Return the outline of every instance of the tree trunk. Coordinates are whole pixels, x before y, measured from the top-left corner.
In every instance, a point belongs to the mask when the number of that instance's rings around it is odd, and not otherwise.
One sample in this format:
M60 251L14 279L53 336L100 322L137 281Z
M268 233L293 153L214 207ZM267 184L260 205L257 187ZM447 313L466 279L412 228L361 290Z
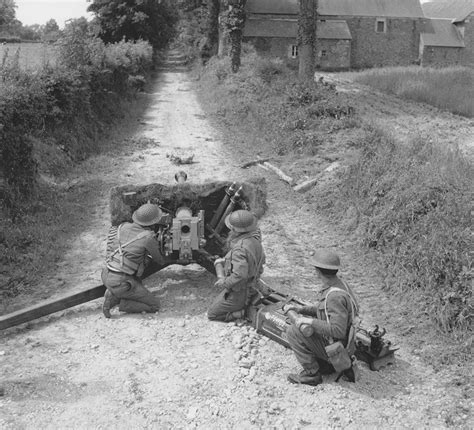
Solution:
M229 33L231 48L230 46L231 68L235 74L239 69L241 64L241 50L242 34L242 30L234 30Z
M246 14L245 10L246 0L228 0L229 9L224 18L225 26L229 33L230 46L231 68L234 73L239 70L241 63L241 54L242 36L246 18Z
M208 14L207 29L208 49L209 55L212 56L216 55L218 51L219 35L219 20L220 4L220 0L208 0Z
M317 0L299 0L300 8L298 23L298 46L299 68L298 75L301 80L314 80L315 62L315 52L316 30L317 8Z

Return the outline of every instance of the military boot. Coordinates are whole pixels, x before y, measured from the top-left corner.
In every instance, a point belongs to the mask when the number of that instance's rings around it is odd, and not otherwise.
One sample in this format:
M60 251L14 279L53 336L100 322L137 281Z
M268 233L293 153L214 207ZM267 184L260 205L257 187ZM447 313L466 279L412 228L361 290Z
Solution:
M245 316L245 310L241 310L239 311L235 311L228 314L227 315L225 321L228 322L240 319L243 319Z
M304 384L314 386L320 385L323 381L322 377L319 371L304 370L297 374L289 374L287 378L289 382L296 384Z
M103 313L106 318L111 318L110 310L114 307L118 305L120 303L120 299L118 298L114 295L108 290L106 290L104 297L104 301L102 309Z

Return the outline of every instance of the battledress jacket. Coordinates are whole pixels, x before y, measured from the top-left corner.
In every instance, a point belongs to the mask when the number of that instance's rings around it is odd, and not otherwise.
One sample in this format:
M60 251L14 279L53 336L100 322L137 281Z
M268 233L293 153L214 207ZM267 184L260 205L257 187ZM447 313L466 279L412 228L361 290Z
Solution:
M336 275L328 279L328 283L324 287L317 295L315 304L302 307L299 312L304 315L310 316L314 318L311 325L313 326L315 332L327 339L331 338L335 341L340 340L344 343L346 343L353 316L352 313L351 296L354 301L354 308L356 315L358 312L358 307L353 294L348 285L340 280ZM331 288L337 288L349 292L333 291L327 296ZM325 305L326 303L327 317L325 311ZM329 322L327 320L328 316Z
M107 245L107 266L109 269L140 277L143 273L146 263L147 255L151 256L152 260L159 264L164 264L164 259L161 253L159 243L155 236L153 231L146 229L135 223L131 223L125 222L118 227L111 227L109 234ZM121 252L119 249L119 240L122 247Z
M233 240L232 247L230 251L225 255L224 271L226 276L224 279L222 286L229 291L240 291L248 286L253 286L263 271L263 265L265 262L265 256L261 241L261 233L259 229L255 231L244 233Z

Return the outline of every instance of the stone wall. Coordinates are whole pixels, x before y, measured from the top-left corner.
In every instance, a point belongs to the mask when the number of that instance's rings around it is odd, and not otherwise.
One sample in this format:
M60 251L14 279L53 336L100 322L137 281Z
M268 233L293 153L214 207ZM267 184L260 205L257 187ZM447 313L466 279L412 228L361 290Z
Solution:
M350 68L351 42L350 40L337 40L325 39L317 41L315 60L316 58L316 68L324 70L337 70L348 69Z
M351 68L365 68L383 66L401 66L414 64L418 61L419 53L419 45L420 33L423 29L424 24L423 20L409 19L410 18L385 19L386 31L379 33L375 32L376 22L376 17L337 17L337 19L345 19L348 25L352 36L351 51Z
M436 46L436 47L425 46L423 50L421 61L421 66L451 66L464 64L463 63L462 59L465 48L441 47Z
M424 19L398 18L385 18L386 32L376 32L376 17L353 17L335 16L326 19L345 20L349 27L352 37L352 41L346 40L319 39L316 54L316 67L323 69L367 68L382 66L402 66L414 64L419 61L419 52L420 34L423 30L425 24ZM292 44L296 45L296 38L281 37L281 38L270 37L264 38L245 38L244 41L252 43L260 54L281 58L293 63L298 63L297 58L293 58L289 55ZM324 49L327 55L323 58L321 54Z
M297 44L296 38L274 37L247 37L242 41L252 44L260 55L264 55L272 57L277 57L289 63L298 64L298 58L291 58L291 47L292 45L296 46Z

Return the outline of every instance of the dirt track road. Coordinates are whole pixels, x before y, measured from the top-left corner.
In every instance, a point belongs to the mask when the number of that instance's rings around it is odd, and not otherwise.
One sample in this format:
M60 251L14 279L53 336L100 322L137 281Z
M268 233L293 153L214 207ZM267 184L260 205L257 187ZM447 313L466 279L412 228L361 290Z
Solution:
M213 276L198 266L172 266L147 279L146 284L162 298L163 310L155 315L119 315L117 310L109 321L101 313L101 299L2 333L0 344L1 384L5 392L0 398L0 427L4 429L285 429L347 428L354 429L411 428L449 428L465 425L469 417L469 398L451 384L453 371L436 372L420 360L420 352L404 340L413 329L403 319L384 321L394 305L380 289L381 280L372 268L370 256L366 256L311 210L311 204L271 173L254 168L245 171L236 167L240 160L254 156L228 151L218 130L212 129L198 103L188 76L181 71L164 71L157 78L154 88L148 95L150 104L127 153L100 156L89 161L71 182L78 187L97 188L96 199L87 203L88 229L74 239L57 272L39 289L36 297L19 298L16 307L28 304L37 299L99 284L106 234L109 224L107 188L118 184L172 183L177 166L171 164L167 154L186 156L194 154L194 164L184 166L191 183L212 180L241 180L251 175L265 175L268 181L268 213L260 220L268 261L263 278L275 288L308 298L314 277L307 262L313 246L332 246L341 253L343 264L342 275L354 288L360 299L365 326L377 323L388 326L389 338L400 346L395 365L378 372L371 371L362 363L360 383L334 382L334 376L325 377L325 383L319 387L296 386L286 383L286 374L297 368L291 352L257 334L249 327L207 321L205 312L214 294Z

